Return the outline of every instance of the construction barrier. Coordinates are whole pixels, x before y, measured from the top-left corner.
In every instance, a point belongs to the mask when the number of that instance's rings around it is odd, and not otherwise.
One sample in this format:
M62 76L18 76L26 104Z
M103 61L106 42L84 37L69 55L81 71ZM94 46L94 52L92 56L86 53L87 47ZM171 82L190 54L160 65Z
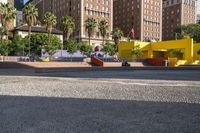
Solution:
M103 67L104 66L104 62L95 56L92 56L91 58L91 62L94 66L98 66Z

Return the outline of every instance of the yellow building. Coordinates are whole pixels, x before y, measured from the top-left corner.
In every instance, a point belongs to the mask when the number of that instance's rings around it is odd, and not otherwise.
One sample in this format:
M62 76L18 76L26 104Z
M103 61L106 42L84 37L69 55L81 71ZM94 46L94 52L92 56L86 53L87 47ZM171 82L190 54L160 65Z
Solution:
M180 61L176 61L180 64L186 64L186 63L190 64L194 62L199 63L200 55L197 54L197 51L200 50L200 44L193 44L193 39L189 38L186 39L169 41L157 42L141 42L137 41L129 42L121 42L118 47L119 58L124 58L128 59L137 57L132 52L135 46L139 47L142 52L142 53L139 58L171 58L173 57L169 54L169 50L176 49L183 51L182 56L178 58L179 57L175 57ZM174 56L173 58L175 58Z

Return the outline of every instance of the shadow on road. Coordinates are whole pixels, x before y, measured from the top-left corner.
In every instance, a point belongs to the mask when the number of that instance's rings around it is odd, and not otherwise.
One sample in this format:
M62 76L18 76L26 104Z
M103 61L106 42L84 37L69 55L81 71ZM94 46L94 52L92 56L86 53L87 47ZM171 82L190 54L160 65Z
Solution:
M82 72L70 72L50 73L35 73L34 69L0 69L0 77L7 76L34 76L47 77L51 77L60 78L58 77L65 78L87 78L92 79L97 78L102 79L100 78L113 79L132 79L151 80L174 80L193 81L200 81L200 71L194 70L183 70L139 70L119 71L96 71L86 72L88 71Z
M134 132L149 133L182 133L184 132L199 133L200 129L200 104L174 103L157 102L137 101L113 100L82 99L70 98L31 97L17 96L0 96L0 131L3 133L20 133L24 132L33 133L64 133L68 132L73 133L123 133L130 133Z

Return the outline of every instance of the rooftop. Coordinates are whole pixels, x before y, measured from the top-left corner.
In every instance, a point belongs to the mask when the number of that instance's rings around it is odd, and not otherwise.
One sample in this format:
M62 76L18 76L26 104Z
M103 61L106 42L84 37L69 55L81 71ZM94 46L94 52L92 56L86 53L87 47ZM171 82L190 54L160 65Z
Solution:
M32 27L31 31L34 32L43 33L47 33L47 31L45 26L32 26ZM13 31L27 31L28 33L28 26L27 25L23 25L21 26L15 27ZM63 34L63 32L55 28L52 29L52 34Z

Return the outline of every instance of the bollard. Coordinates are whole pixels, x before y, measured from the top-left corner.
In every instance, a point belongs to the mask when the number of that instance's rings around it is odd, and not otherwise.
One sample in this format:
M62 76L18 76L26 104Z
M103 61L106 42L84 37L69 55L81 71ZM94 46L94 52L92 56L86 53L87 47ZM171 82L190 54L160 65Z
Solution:
M167 67L168 67L168 60L164 60L164 66Z

